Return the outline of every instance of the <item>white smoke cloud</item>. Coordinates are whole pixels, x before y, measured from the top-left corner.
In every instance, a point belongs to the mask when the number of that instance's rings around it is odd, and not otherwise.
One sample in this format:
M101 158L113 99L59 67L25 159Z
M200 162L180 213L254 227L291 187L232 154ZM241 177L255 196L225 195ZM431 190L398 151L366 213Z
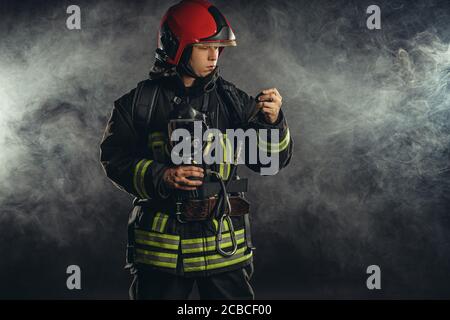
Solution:
M281 251L264 239L277 239L290 244L298 257L311 261L326 261L343 269L363 265L372 257L383 259L400 269L419 256L436 257L442 264L448 255L448 234L438 215L432 215L434 207L450 189L448 180L449 162L450 62L448 13L441 9L437 0L408 9L415 4L406 1L382 2L382 30L369 32L365 26L365 4L320 1L310 2L214 1L230 22L237 36L238 47L226 48L220 60L222 76L254 96L262 89L275 86L283 96L283 105L295 143L295 153L290 165L275 177L265 178L253 175L250 196L253 201L255 234L273 254ZM130 200L106 179L98 161L98 147L113 101L145 78L153 60L157 26L169 3L149 1L143 4L125 4L105 2L80 5L82 12L82 31L70 31L65 28L65 8L50 8L47 16L36 22L18 21L9 33L2 33L0 52L0 202L2 213L0 223L13 221L15 227L29 225L44 238L67 244L77 241L80 236L93 237L100 228L113 228L113 219L128 213L121 210L110 212L111 199L123 204ZM417 247L417 241L407 242L411 236L423 239L423 247Z

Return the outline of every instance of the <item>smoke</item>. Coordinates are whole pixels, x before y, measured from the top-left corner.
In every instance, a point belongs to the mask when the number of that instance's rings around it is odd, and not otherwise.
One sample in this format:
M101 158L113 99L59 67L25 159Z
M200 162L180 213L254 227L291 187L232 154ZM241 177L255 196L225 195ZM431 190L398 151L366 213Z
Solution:
M2 157L1 186L2 220L6 218L19 220L19 224L37 224L36 229L43 233L43 237L67 243L80 232L93 233L95 224L111 226L111 218L120 213L103 212L103 208L98 204L108 200L107 190L113 190L105 179L98 160L99 152L98 145L114 100L132 88L138 80L144 78L152 60L152 33L148 26L156 25L158 18L153 14L162 12L164 8L138 16L132 7L122 5L117 8L104 2L95 5L82 5L82 30L72 31L67 29L65 23L65 7L60 5L49 8L45 13L53 19L49 21L44 18L33 21L20 20L14 24L13 30L3 38L6 45L1 46L0 77L2 101L1 138Z
M294 156L289 166L274 177L251 176L251 192L257 265L262 274L283 268L290 277L300 269L303 274L280 290L300 291L296 286L310 276L328 277L362 285L366 266L377 263L391 281L390 294L409 295L408 279L422 277L415 285L418 293L433 295L450 293L441 284L449 269L448 202L449 181L450 51L450 10L445 1L381 1L382 30L367 30L366 23L368 2L304 1L213 1L230 22L237 36L238 47L225 49L219 60L222 76L253 96L263 88L277 87L283 97L283 106L295 144ZM120 263L123 256L117 247L126 239L125 226L131 198L116 188L107 180L99 162L99 144L114 101L144 78L153 62L157 25L170 3L159 1L115 3L102 1L97 3L81 2L82 30L72 31L65 27L66 7L74 3L41 4L31 18L27 12L31 3L11 4L1 25L0 70L0 194L2 241L15 239L18 249L29 253L28 243L39 242L55 245L62 250L75 247L80 249L79 257L88 261L81 248L91 245L93 253L117 245L107 256ZM15 254L8 265L26 261L26 257Z

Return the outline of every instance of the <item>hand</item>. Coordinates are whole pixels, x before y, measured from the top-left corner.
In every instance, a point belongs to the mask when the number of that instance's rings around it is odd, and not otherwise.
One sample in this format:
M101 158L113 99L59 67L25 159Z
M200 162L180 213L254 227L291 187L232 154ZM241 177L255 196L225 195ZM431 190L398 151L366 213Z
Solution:
M262 110L263 113L267 122L272 124L276 122L278 118L282 103L282 98L277 89L276 88L264 89L258 99L257 107Z
M203 180L204 174L202 168L196 166L182 165L177 166L166 169L163 175L163 180L169 188L178 189L189 191L196 190L198 186L201 186L203 182L202 180L192 180L187 177L197 177Z

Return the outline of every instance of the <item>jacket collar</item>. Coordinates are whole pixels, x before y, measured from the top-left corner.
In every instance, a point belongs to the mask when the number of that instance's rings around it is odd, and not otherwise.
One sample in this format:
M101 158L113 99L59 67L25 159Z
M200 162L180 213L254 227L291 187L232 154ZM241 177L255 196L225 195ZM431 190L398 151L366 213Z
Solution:
M180 71L175 70L171 73L166 76L163 76L165 84L170 88L175 91L176 94L180 96L189 96L193 97L200 96L214 89L216 85L216 82L219 76L219 67L217 66L211 73L204 77L198 78L195 79L193 85L190 87L185 87Z

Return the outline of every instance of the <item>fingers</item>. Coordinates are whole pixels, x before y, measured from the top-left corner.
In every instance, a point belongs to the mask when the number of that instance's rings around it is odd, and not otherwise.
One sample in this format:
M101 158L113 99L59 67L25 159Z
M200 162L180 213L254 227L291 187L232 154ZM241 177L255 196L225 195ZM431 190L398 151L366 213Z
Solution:
M184 171L184 176L182 177L194 177L203 178L204 176L204 174L196 171Z
M261 101L266 102L264 101L271 102L279 102L281 105L282 98L274 93L270 93L268 94L264 94L259 97L258 100Z
M197 177L201 179L204 177L203 169L201 167L185 165L182 165L174 168L173 169L172 173L168 180L169 184L174 188L189 191L197 190L196 189L203 184L202 180L193 180L189 177Z
M280 100L282 99L281 95L277 89L275 88L269 88L271 89L266 89L261 92L264 94L268 94L273 93L280 98Z
M187 177L191 176L203 178L204 176L203 169L195 166L181 166L177 168L176 175L178 177Z
M187 171L194 172L202 173L204 172L203 168L197 166L183 165L182 165L177 168L177 169L183 172Z
M261 109L271 109L278 110L279 108L279 104L276 102L270 102L264 101L266 102L259 102L257 105L258 108Z
M203 182L200 180L193 180L183 177L175 180L175 183L182 186L187 187L196 187L201 186Z

